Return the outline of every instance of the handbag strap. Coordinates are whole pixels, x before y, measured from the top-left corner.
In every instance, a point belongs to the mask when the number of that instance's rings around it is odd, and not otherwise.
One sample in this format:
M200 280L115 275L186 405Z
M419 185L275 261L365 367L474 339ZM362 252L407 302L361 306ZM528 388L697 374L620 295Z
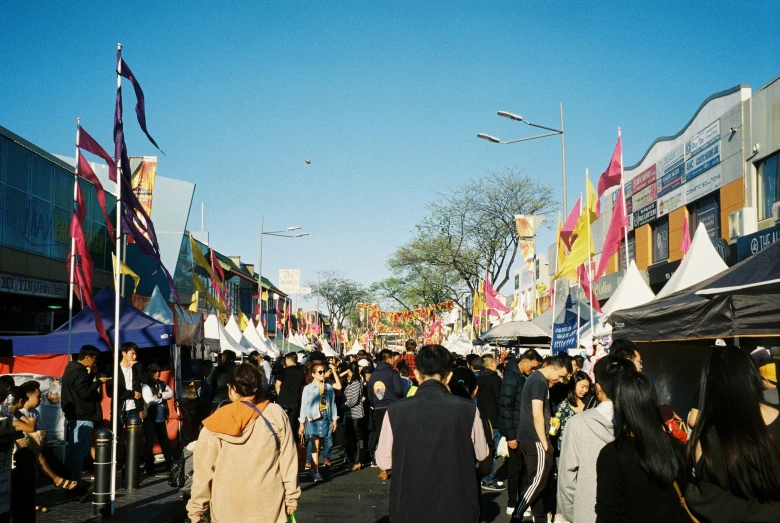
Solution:
M242 401L242 403L250 407L256 411L261 419L262 419L272 434L274 438L276 445L277 451L280 451L280 443L279 438L277 434L274 430L272 426L265 416L263 415L262 410L253 404L247 401ZM263 405L263 410L267 405L267 401Z
M684 509L690 518L693 523L700 523L698 519L692 514L683 495L676 480L672 483L679 499L681 505Z

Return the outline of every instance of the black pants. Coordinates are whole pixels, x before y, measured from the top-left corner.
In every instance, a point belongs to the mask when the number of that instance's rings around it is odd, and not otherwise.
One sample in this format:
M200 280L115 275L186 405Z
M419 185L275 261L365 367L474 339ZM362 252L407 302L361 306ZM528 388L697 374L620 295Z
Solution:
M534 522L547 522L546 512L543 499L554 460L554 452L551 443L547 443L549 449L544 450L541 443L519 442L525 463L525 471L520 489L520 499L512 518L512 523L522 521L526 507L531 506Z
M347 446L346 448L347 454L353 463L361 463L361 450L363 447L362 418L351 418L351 417L346 420L345 426L347 441Z
M508 507L516 507L519 499L520 484L522 479L525 467L525 462L519 442L516 449L509 448L507 481L508 503Z
M145 466L145 470L148 475L154 473L154 455L153 450L156 435L165 458L166 469L170 470L172 463L172 452L165 422L155 422L146 418L143 423L145 451L144 450Z
M298 432L300 423L299 424L298 418L300 411L300 405L284 405L280 404L280 405L287 415L289 420L293 442L293 443L297 445L299 440Z

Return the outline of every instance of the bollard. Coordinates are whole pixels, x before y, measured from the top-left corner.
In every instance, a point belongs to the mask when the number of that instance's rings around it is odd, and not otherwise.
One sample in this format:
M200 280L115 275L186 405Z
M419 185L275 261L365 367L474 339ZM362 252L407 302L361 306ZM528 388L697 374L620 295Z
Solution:
M139 476L141 439L143 430L142 422L140 418L136 416L132 416L127 419L126 424L126 438L125 465L126 469L125 473L126 487L127 490L137 490L139 487Z
M36 490L35 475L37 463L37 457L34 451L28 448L19 448L14 455L15 467L11 473L11 517L12 521L24 521L34 522L36 519L35 506L35 498Z
M111 481L112 455L113 435L110 429L104 428L96 432L95 453L95 457L94 468L95 466L93 493L93 515L107 517L111 515Z

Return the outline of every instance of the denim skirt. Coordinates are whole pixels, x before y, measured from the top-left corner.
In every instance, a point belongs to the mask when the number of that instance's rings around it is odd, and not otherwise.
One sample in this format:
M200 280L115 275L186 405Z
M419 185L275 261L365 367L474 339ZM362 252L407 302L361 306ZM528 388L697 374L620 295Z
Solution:
M307 421L305 431L305 435L308 437L312 436L325 437L327 436L331 422L329 412L324 411L321 418L313 421Z

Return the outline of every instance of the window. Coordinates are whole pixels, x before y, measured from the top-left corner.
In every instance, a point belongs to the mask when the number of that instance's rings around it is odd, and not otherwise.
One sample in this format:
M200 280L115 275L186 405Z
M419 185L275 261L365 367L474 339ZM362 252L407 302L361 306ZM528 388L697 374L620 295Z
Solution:
M8 141L5 148L6 150L6 183L27 193L30 188L31 166L32 154L17 144Z
M515 290L519 289L520 287L520 274L515 274L514 281Z
M32 195L37 197L46 202L51 202L54 179L54 168L53 164L39 156L33 154L33 167L31 187L32 191Z
M669 256L669 229L668 216L666 216L657 220L653 228L653 263L656 263L667 260Z
M759 219L762 220L772 218L772 207L774 203L780 201L780 183L778 183L779 165L780 152L779 153L767 158L758 164L758 180L759 202Z
M625 257L625 240L622 240L620 249L618 253L619 269L622 270L627 268ZM628 235L628 244L629 258L633 260L635 257L635 236L632 230Z
M690 230L690 235L692 240L700 222L704 223L709 236L713 242L720 237L720 218L719 195L716 193L699 200L688 206Z

